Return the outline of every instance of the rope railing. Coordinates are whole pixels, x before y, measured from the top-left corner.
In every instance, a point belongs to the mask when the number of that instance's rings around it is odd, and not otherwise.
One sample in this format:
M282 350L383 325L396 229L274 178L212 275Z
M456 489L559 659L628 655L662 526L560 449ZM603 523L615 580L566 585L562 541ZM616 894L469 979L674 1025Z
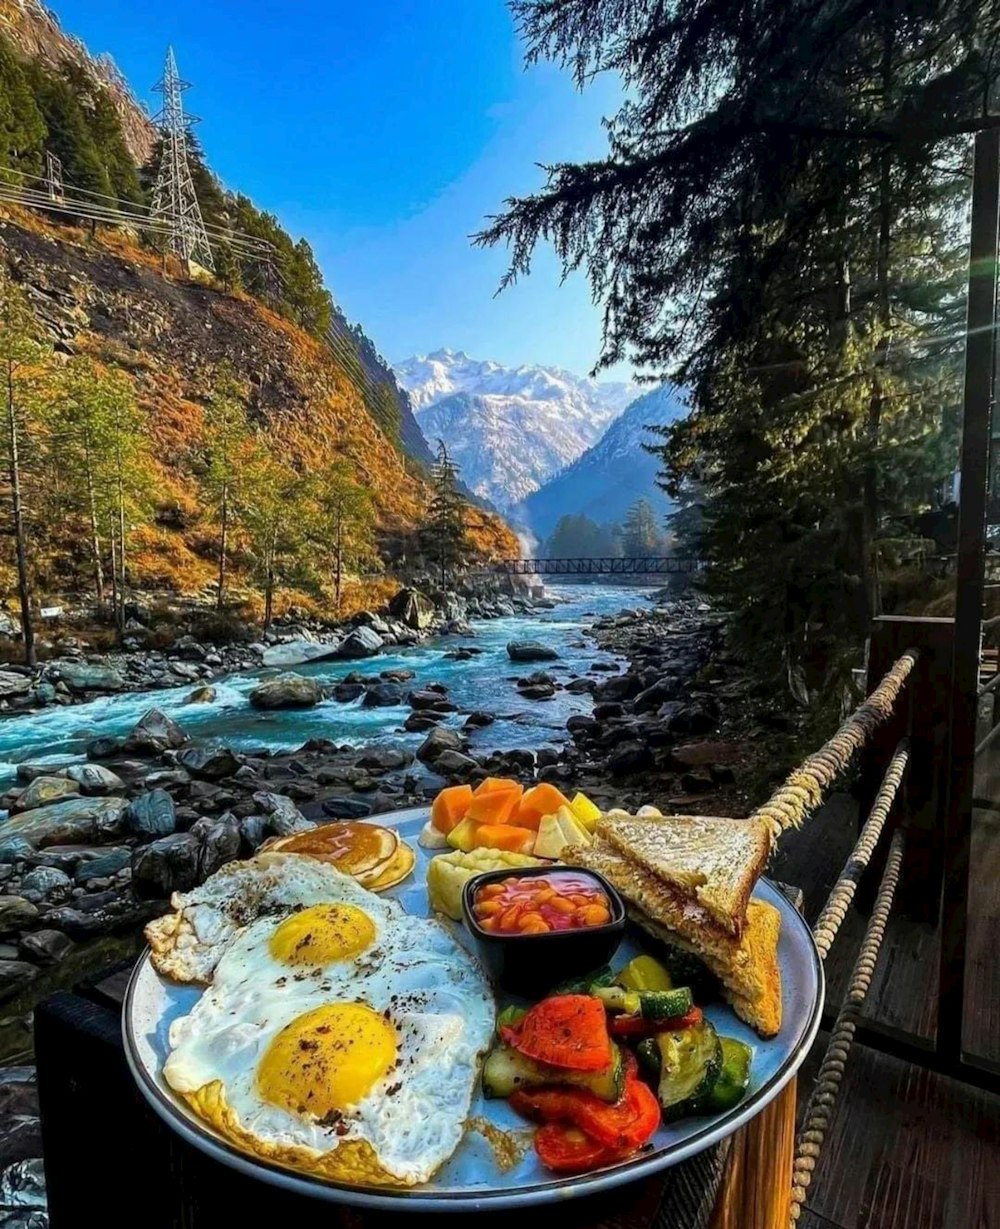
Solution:
M867 820L856 844L813 927L814 938L821 958L825 959L845 918L855 895L858 884L874 853L900 788L909 760L909 741L904 739L898 744L884 775Z
M834 1112L861 1010L869 991L900 876L905 842L902 829L894 834L875 904L851 977L846 997L835 1022L821 1068L804 1113L803 1124L797 1138L793 1164L791 1222L793 1226L798 1222Z
M827 743L792 772L766 803L752 813L751 817L766 820L774 841L788 828L800 826L807 815L821 803L824 793L833 781L846 770L853 758L880 725L890 717L896 702L919 656L918 649L908 649L893 665L865 701L851 714Z

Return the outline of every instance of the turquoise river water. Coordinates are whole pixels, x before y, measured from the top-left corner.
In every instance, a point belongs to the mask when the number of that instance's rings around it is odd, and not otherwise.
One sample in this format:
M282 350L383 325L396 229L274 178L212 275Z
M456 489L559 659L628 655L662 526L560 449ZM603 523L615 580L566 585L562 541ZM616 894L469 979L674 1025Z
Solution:
M554 586L548 591L559 605L531 616L478 622L474 638L452 636L360 662L325 661L293 668L329 684L356 670L371 675L396 666L415 670L414 688L435 681L447 685L450 697L463 711L483 710L497 715L495 724L472 733L473 752L520 747L533 748L562 740L567 717L591 708L590 696L558 692L552 701L522 701L514 686L514 678L544 668L558 677L582 673L597 660L606 659L589 640L582 646L582 631L595 617L646 604L650 591L628 586ZM311 709L262 713L250 707L247 696L260 679L278 672L263 670L215 679L216 700L209 704L185 704L191 686L105 697L70 707L53 707L28 715L0 719L0 781L13 775L17 763L27 759L63 761L83 755L86 744L97 735L124 735L148 708L158 707L181 723L194 738L224 742L236 749L292 750L313 737L358 746L386 740L416 747L424 736L401 730L410 707L362 708L360 700L346 705L328 700ZM560 661L535 665L511 663L505 645L513 639L536 639L557 649ZM468 661L447 660L445 654L466 644L483 651ZM465 716L454 715L452 724L461 725Z

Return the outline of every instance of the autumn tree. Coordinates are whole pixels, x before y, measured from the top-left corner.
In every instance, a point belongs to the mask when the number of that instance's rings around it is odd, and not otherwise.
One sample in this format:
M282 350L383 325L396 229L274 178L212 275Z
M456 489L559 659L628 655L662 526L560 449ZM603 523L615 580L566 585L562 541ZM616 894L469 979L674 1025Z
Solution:
M308 530L308 513L309 479L295 469L261 441L257 441L246 457L241 481L235 502L257 580L264 598L264 628L270 627L273 619L273 601L276 588L287 579L290 569L301 560L303 546Z
M245 383L238 378L231 364L224 362L217 368L213 391L205 407L202 443L205 463L203 488L211 510L219 525L218 572L216 608L222 611L225 601L230 531L234 506L238 505L243 459L250 437L246 405L248 391Z
M439 570L441 589L447 588L449 575L461 561L466 543L464 516L464 502L458 488L458 471L443 440L439 440L436 459L431 476L431 498L427 513L423 534L425 553Z
M375 509L369 489L357 482L347 462L335 462L319 473L311 475L310 493L315 511L311 526L311 538L323 555L331 561L336 611L340 611L345 567L354 567L374 553Z
M41 415L40 383L47 375L46 368L51 356L51 348L41 338L41 327L22 289L14 284L6 273L0 270L0 370L3 382L3 417L0 423L0 436L7 489L5 493L10 513L9 533L13 537L18 583L18 593L26 664L34 666L36 658L31 560L32 552L24 495L26 468L37 464Z

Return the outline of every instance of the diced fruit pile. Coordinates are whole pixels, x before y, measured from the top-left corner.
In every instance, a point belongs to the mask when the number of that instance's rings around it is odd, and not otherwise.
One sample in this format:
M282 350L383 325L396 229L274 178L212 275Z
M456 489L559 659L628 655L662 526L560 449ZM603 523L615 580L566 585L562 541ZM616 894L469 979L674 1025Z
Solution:
M591 834L601 813L595 804L580 792L569 800L555 786L544 782L526 790L518 782L503 778L487 778L474 790L468 785L448 787L436 796L432 809L431 826L452 848L465 852L478 848L489 848L553 859L557 859L568 844L591 844Z
M616 974L607 968L560 989L528 1009L510 1006L501 1012L497 1023L498 1043L485 1060L482 1079L485 1096L508 1098L513 1109L541 1125L535 1136L535 1149L542 1163L553 1172L584 1172L629 1158L649 1141L662 1120L731 1109L742 1099L749 1084L752 1050L738 1039L719 1036L692 999L689 988L673 986L668 971L650 956L639 956Z

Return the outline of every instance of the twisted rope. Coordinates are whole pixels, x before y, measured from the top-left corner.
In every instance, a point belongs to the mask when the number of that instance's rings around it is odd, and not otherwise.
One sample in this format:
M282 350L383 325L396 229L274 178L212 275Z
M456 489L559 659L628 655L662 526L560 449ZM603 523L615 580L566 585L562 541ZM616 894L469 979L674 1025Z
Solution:
M848 991L832 1031L830 1041L815 1085L806 1107L802 1128L798 1135L793 1166L791 1224L795 1225L799 1219L826 1134L830 1126L861 1009L868 993L900 876L904 847L904 835L898 829L892 839L889 854L876 901L852 974Z
M857 842L813 927L814 938L821 958L825 959L852 902L862 874L868 865L878 843L899 789L909 760L909 742L904 739L898 745L884 775L868 818Z
M874 690L821 749L806 759L786 780L764 805L753 812L751 818L763 819L769 826L774 841L789 827L799 827L808 813L819 805L827 788L848 766L854 756L871 736L877 727L889 718L900 693L918 658L918 650L909 649L897 660Z

